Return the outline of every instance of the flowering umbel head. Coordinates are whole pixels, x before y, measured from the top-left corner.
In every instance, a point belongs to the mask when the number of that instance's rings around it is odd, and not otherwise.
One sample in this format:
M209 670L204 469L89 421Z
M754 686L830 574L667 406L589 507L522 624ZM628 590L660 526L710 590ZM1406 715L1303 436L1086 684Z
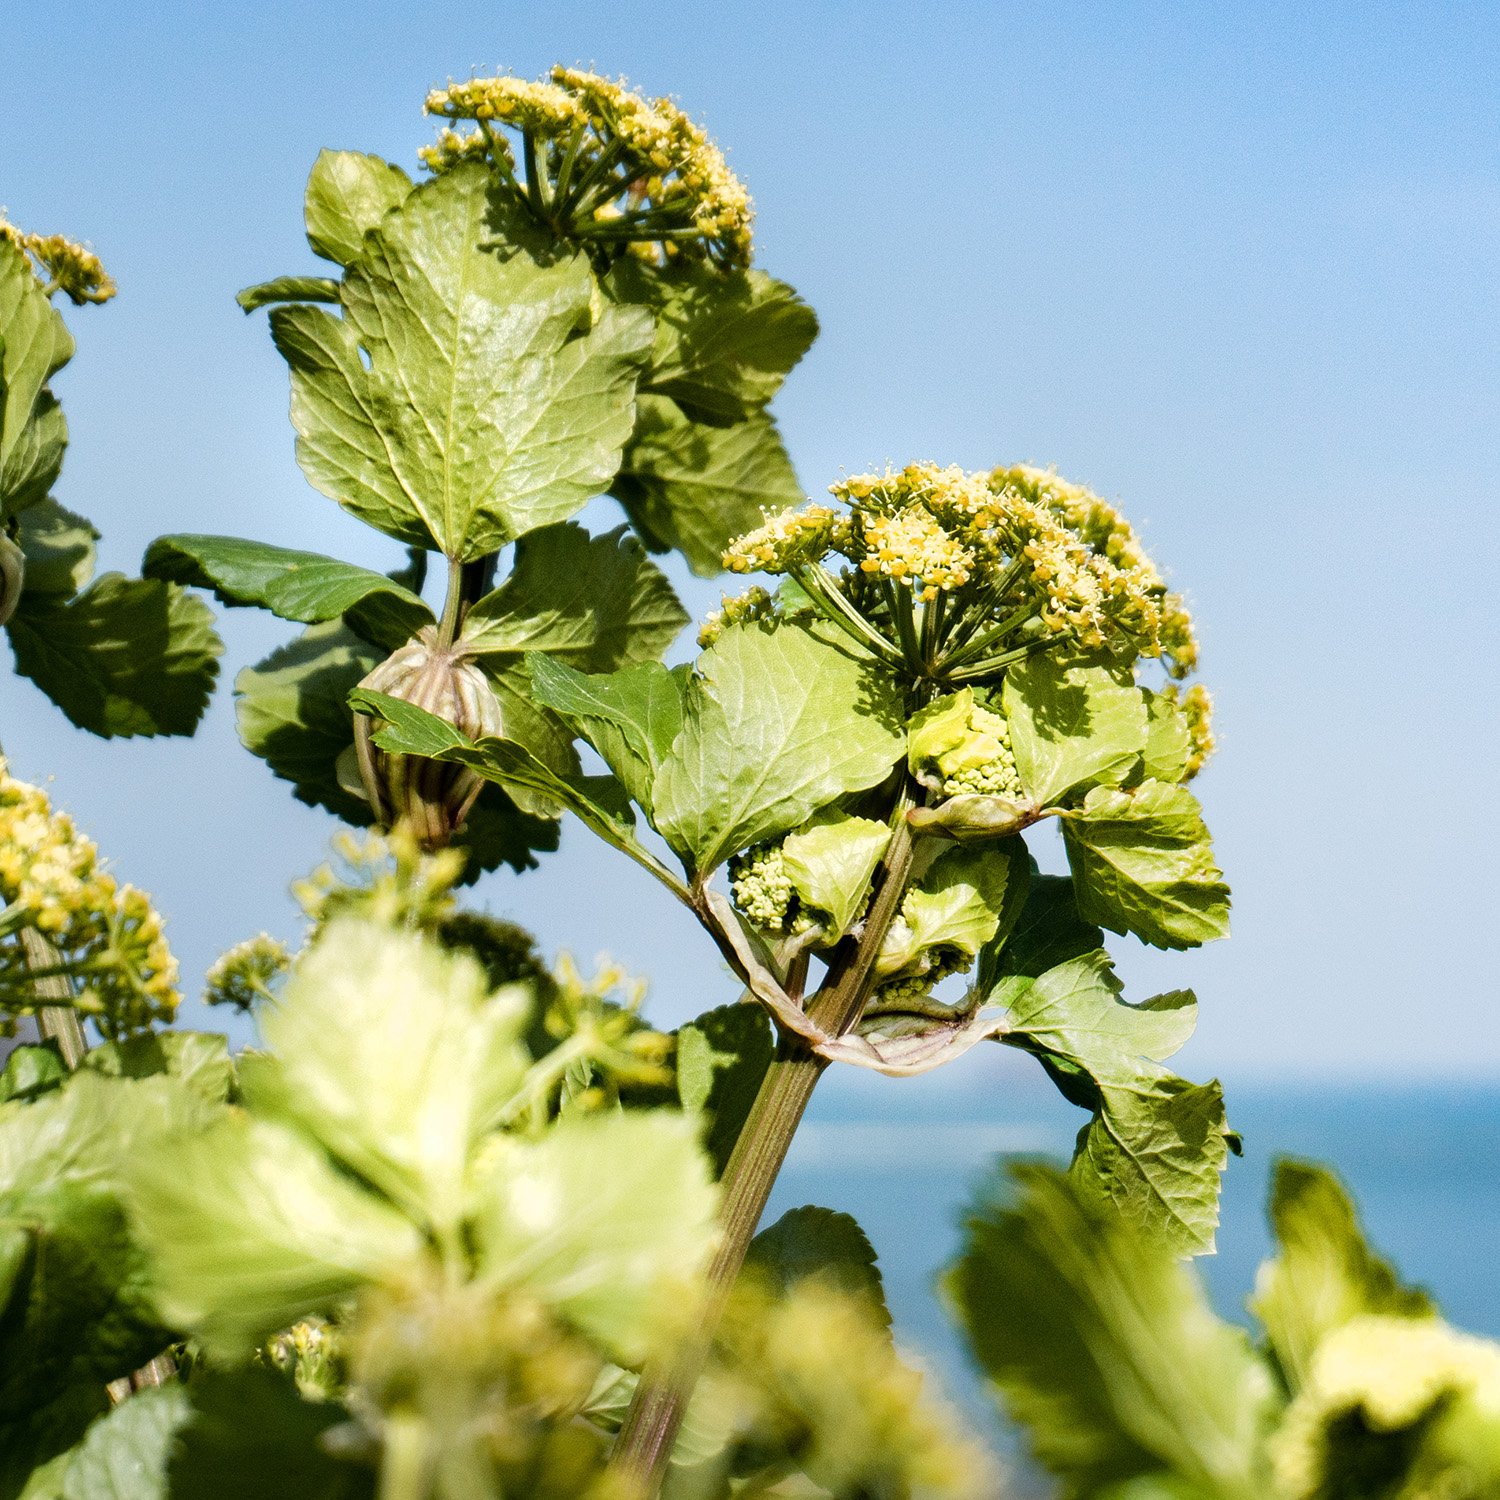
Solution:
M1169 591L1123 516L1100 498L1049 473L1023 466L980 473L916 463L899 470L853 477L830 487L844 510L818 504L770 518L723 554L731 571L785 573L820 611L884 660L918 678L945 685L994 682L1010 663L1055 646L1122 659L1160 658L1171 677L1185 677L1196 665L1197 647L1182 599Z
M84 246L59 235L42 235L25 232L0 217L0 240L8 242L31 258L49 296L59 290L64 291L75 305L103 303L116 295L117 285L105 270L98 256Z
M753 214L750 197L711 138L668 98L648 100L618 80L558 65L547 80L533 82L507 76L469 79L429 93L426 111L451 121L474 122L471 132L445 127L436 143L420 152L428 168L439 173L464 160L485 159L537 216L557 234L585 242L593 251L612 255L627 249L653 260L703 256L724 267L739 268L749 264Z

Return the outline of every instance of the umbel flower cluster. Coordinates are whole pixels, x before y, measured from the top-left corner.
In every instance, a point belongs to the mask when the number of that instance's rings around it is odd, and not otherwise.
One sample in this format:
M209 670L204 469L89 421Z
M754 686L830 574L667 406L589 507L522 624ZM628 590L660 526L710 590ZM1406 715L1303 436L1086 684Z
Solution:
M117 294L117 284L108 274L98 256L83 246L60 235L42 235L22 231L0 216L0 239L14 245L34 261L49 295L58 290L64 291L75 305L104 303Z
M73 988L72 998L59 1000L94 1018L104 1034L115 1039L147 1028L154 1022L170 1020L179 1002L177 964L167 944L161 919L145 893L106 872L94 843L79 832L69 815L54 810L44 790L14 778L0 759L0 1033L13 1033L17 1017L34 1012L42 1000L38 981L62 978Z
M484 159L515 188L539 219L561 236L582 240L598 251L630 250L654 261L703 256L726 268L744 268L750 261L753 213L750 197L711 138L669 99L646 100L621 81L558 65L546 80L532 82L509 76L470 79L430 93L426 111L451 121L474 122L472 131L444 128L437 142L420 153L428 168L439 173L464 160ZM502 127L519 135L520 163L511 139L498 132Z
M854 477L830 487L843 508L815 504L771 518L724 553L725 567L740 573L764 572L790 576L820 609L887 661L931 682L959 684L995 679L1014 660L1064 642L1083 652L1104 651L1120 659L1159 658L1172 678L1186 677L1197 664L1197 645L1182 597L1169 591L1126 519L1105 500L1046 471L1023 465L981 473L916 463L900 470ZM727 603L725 619L770 609L759 596Z

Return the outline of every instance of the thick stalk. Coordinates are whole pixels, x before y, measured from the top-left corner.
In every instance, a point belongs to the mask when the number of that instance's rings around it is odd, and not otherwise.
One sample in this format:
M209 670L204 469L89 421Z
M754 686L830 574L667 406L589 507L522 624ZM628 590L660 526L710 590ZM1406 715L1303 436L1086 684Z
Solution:
M802 1117L828 1062L794 1036L783 1035L722 1178L721 1241L707 1272L709 1302L700 1320L700 1336L664 1369L647 1366L616 1442L612 1461L634 1498L649 1500L659 1492L686 1406L708 1354L712 1336ZM871 992L876 957L905 890L911 862L911 833L904 815L909 802L902 797L882 882L870 909L861 938L831 967L827 980L807 1008L809 1017L831 1035L843 1035L858 1021Z
M23 928L19 934L23 953L29 969L43 976L32 979L39 1000L45 1002L37 1012L38 1029L43 1038L55 1041L64 1063L69 1070L77 1069L88 1049L79 1019L71 1004L74 998L71 982L66 975L55 973L61 962L61 955L43 935L32 928Z

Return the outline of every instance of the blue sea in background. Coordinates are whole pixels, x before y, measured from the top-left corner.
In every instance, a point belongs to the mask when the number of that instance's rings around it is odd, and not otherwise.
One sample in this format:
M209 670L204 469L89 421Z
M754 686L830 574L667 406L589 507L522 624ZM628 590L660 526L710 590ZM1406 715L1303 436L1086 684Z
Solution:
M1500 1338L1500 1085L1276 1084L1226 1086L1231 1123L1243 1134L1246 1154L1226 1171L1217 1254L1197 1260L1220 1314L1242 1321L1255 1270L1271 1248L1264 1210L1270 1164L1280 1154L1314 1158L1333 1166L1354 1193L1371 1240L1406 1276L1435 1292L1450 1322L1470 1330ZM933 1283L957 1250L962 1212L1003 1154L1067 1156L1083 1115L1059 1099L1025 1085L944 1092L905 1084L848 1086L835 1070L815 1098L767 1210L766 1223L790 1207L812 1202L856 1216L877 1250L899 1342L934 1372L950 1396L987 1427L998 1449L1013 1449L944 1314Z

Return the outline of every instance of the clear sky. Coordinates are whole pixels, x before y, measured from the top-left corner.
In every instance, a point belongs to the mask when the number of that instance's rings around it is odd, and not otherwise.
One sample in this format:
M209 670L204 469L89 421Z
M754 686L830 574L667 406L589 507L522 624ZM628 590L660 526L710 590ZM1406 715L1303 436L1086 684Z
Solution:
M1191 984L1203 1010L1183 1071L1226 1081L1284 1073L1500 1076L1496 978L1497 502L1500 480L1500 10L1493 6L717 4L251 4L12 7L0 35L0 200L22 226L90 239L123 287L117 302L73 317L81 352L58 382L74 437L58 497L104 529L103 564L132 571L156 533L223 530L389 567L396 551L307 487L294 463L283 361L231 298L241 285L315 265L301 235L301 186L320 146L376 150L414 169L424 91L452 75L581 61L677 96L722 142L758 201L758 263L797 286L819 311L824 333L776 405L805 487L888 461L1047 462L1123 504L1194 607L1220 712L1221 755L1198 784L1236 900L1234 938L1202 953L1162 956L1116 941L1132 996ZM295 628L241 611L223 619L226 674L198 740L106 744L74 732L31 686L0 665L0 735L19 775L55 775L55 793L166 911L191 989L215 951L261 928L296 933L286 883L320 860L333 820L302 807L234 739L230 680ZM653 980L652 1015L666 1025L734 991L670 898L574 824L542 873L489 876L478 896L586 960L603 949ZM987 1055L961 1076L980 1089L1013 1076ZM695 615L717 602L718 586L680 579Z

